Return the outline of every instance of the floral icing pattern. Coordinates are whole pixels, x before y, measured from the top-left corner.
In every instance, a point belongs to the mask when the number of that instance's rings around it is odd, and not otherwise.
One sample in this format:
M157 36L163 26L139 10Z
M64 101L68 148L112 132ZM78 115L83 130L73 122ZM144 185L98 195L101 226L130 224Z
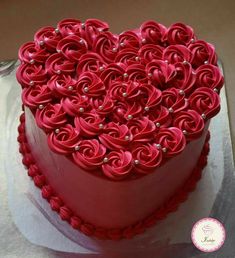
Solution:
M125 180L138 177L151 173L168 159L181 153L189 142L201 136L203 132L206 122L218 113L220 109L220 102L219 93L224 83L224 79L217 64L217 57L213 45L197 38L192 28L182 23L176 23L167 28L161 24L154 21L146 21L137 29L124 31L118 35L110 32L108 23L91 18L84 22L76 19L64 19L58 23L56 27L43 27L35 34L34 41L23 44L19 51L19 58L21 63L17 71L17 78L22 87L22 99L25 106L29 107L35 117L37 125L47 134L48 144L52 151L65 156L72 160L82 169L94 172L110 180Z

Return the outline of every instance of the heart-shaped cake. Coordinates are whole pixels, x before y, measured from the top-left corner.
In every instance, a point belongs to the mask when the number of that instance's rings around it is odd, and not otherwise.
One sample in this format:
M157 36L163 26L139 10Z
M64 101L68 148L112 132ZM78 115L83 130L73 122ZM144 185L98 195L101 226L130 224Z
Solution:
M217 64L217 58L213 45L197 39L192 28L181 23L175 23L168 28L154 21L146 21L137 29L125 31L119 35L111 33L107 23L94 19L89 19L84 23L75 19L65 19L58 23L57 27L46 27L39 30L34 37L34 41L24 44L19 51L20 66L17 71L17 78L22 87L22 98L24 110L19 128L20 151L23 155L23 162L28 168L28 172L37 186L41 188L43 197L48 200L53 210L57 211L63 220L67 220L72 226L86 234L102 238L116 239L132 237L166 216L167 212L174 211L194 188L206 163L208 150L208 128L210 119L220 111L219 92L224 82L223 77Z

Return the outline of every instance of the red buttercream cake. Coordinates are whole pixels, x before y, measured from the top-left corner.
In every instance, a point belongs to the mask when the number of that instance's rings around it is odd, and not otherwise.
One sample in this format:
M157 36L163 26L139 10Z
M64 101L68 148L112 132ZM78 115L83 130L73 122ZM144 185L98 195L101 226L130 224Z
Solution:
M141 232L161 219L165 218L168 213L176 210L179 204L187 198L188 193L194 189L207 160L209 135L208 130L210 119L220 111L219 91L223 85L223 77L218 66L214 46L197 38L190 26L178 22L167 28L154 21L146 21L137 29L129 30L119 34L112 34L107 23L94 19L89 19L84 22L74 19L66 19L59 22L57 27L45 27L36 32L34 40L23 45L19 51L20 66L17 71L17 78L22 88L23 113L20 119L19 133L20 151L23 155L23 163L28 169L28 174L33 178L35 185L41 188L43 197L47 199L53 210L57 211L62 219L68 221L72 227L92 236L104 239L112 239L129 238Z

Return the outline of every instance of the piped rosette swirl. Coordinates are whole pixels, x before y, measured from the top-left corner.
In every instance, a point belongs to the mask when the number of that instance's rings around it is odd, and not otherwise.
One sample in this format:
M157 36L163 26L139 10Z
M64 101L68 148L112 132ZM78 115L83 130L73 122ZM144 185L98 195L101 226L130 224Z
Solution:
M19 58L21 63L17 71L17 78L22 87L22 103L31 110L35 117L38 126L47 134L48 144L52 151L64 155L75 163L80 168L110 180L127 180L139 177L153 172L167 160L183 152L187 144L201 136L204 130L206 122L218 113L220 109L220 102L219 93L224 83L224 78L217 64L217 57L213 45L197 38L192 28L182 23L176 23L168 27L154 21L146 21L137 29L124 31L118 35L110 32L108 24L100 20L90 19L84 22L76 19L64 19L58 23L56 27L46 27L39 30L35 35L33 41L24 44L19 51Z

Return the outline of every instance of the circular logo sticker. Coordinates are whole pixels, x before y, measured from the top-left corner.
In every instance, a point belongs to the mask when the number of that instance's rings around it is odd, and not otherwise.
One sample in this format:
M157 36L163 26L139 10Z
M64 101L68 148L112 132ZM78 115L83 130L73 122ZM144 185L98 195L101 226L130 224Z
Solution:
M200 250L204 252L213 252L218 250L223 244L225 240L225 229L223 225L216 219L212 218L203 218L194 224L193 229L192 227L191 237L193 244Z

